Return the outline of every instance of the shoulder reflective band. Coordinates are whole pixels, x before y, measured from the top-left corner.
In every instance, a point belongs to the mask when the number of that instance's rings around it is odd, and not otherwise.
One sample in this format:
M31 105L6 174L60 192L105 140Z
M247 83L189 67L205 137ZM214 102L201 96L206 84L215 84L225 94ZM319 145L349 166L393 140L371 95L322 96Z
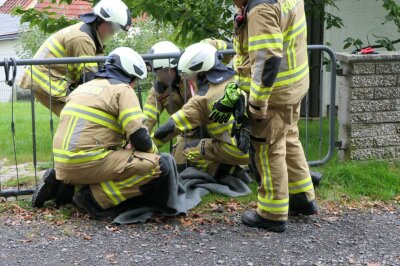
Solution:
M193 128L192 126L187 119L182 110L181 110L171 116L171 117L175 122L177 126L180 131L190 130Z
M74 152L58 149L53 149L55 162L62 163L71 164L75 164L88 162L95 161L99 160L107 156L111 151L105 149L101 149L92 151L84 151Z
M75 116L103 126L115 131L121 134L124 132L123 131L117 120L117 118L105 112L89 107L77 104L71 103L67 103L67 104L62 111L60 115L70 115Z
M138 119L146 119L146 117L145 115L140 108L141 107L134 107L132 108L126 109L122 111L119 115L118 121L119 125L121 125L123 129L125 129L127 124L131 121Z
M66 51L64 47L57 41L55 37L50 37L46 42L45 46L49 49L49 50L55 57L60 58L66 57Z

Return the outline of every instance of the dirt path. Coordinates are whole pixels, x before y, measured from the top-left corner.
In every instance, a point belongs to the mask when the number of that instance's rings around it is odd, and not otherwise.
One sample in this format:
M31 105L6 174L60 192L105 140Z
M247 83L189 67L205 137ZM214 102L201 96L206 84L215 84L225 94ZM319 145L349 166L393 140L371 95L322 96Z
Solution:
M159 219L149 224L115 227L104 221L93 221L83 217L70 218L66 221L54 218L54 213L45 211L38 216L17 207L14 211L0 213L0 265L174 265L367 265L371 266L382 265L400 265L400 210L376 212L347 211L335 216L322 213L319 217L292 219L287 232L281 234L269 233L263 230L254 229L243 226L237 214L228 215L228 219L222 219L217 222L199 217L179 218L165 220ZM78 213L71 216L83 216Z

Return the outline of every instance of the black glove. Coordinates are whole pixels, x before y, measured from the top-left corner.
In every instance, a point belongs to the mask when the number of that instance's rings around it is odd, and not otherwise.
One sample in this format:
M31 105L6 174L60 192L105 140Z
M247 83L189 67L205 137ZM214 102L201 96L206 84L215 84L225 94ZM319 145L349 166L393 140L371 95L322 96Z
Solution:
M232 138L234 136L237 142L237 145L240 151L241 151L245 154L247 154L249 150L250 144L249 122L248 119L246 112L245 103L245 99L243 95L241 95L239 100L237 103L237 108L234 113L235 121L233 125L231 134Z

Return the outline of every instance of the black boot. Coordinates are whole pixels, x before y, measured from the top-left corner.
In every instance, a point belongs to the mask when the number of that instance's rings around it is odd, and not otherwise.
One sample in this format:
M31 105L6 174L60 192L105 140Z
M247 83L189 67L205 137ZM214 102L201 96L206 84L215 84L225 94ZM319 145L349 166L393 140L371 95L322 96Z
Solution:
M309 201L307 200L306 195L304 192L303 193L295 194L289 194L289 216L307 215L305 216L315 215L319 213L319 210L317 204L315 200Z
M241 218L243 223L248 226L253 227L263 228L273 232L284 232L287 228L287 222L285 221L274 221L263 218L254 210L248 210L243 213Z
M236 166L233 175L237 177L237 178L241 180L246 184L250 184L252 181L252 179L248 172L240 167L241 166Z
M45 202L56 198L60 185L62 182L56 179L56 173L54 169L48 169L43 176L43 178L39 186L35 190L33 193L32 198L32 206L38 208L44 207L43 206Z
M322 174L318 172L310 171L310 173L314 187L318 187L319 185L322 180L323 176Z
M82 209L88 213L88 214L94 218L98 218L107 217L108 213L100 207L98 203L95 200L89 187L90 186L85 186L78 192L74 194L73 199L74 204L81 209Z
M57 208L58 207L60 207L62 205L68 204L73 202L73 197L75 190L75 186L73 185L62 183L61 183L55 200Z

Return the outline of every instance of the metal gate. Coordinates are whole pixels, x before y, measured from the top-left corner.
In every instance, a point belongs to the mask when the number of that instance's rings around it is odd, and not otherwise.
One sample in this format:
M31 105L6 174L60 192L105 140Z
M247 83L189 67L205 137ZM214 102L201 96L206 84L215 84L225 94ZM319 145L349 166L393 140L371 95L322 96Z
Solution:
M65 58L43 59L22 59L16 60L11 58L0 61L0 67L3 67L5 75L5 82L12 87L11 104L4 104L0 103L0 115L4 114L4 118L0 119L0 131L2 144L0 146L0 196L4 197L8 197L32 194L34 188L38 183L38 143L37 112L33 93L30 94L30 99L23 104L29 109L30 113L26 110L25 115L30 115L30 128L23 131L29 130L31 135L31 146L32 150L31 159L27 165L32 168L32 182L27 186L21 182L21 167L18 152L19 148L26 148L18 138L18 120L15 119L17 111L22 112L21 110L16 110L16 104L20 104L16 101L16 84L17 66L45 65L49 67L49 76L52 65L65 65L67 70L70 64L104 63L107 57L93 57L89 58ZM319 112L319 120L309 118L308 104L304 105L307 110L302 110L305 116L300 122L300 127L304 134L302 134L302 141L310 166L322 165L328 162L333 156L335 147L335 126L336 122L334 105L335 107L336 83L336 61L334 52L328 47L320 45L312 45L308 46L308 51L318 51L327 53L330 59L330 86L329 90L330 100L330 105L328 118L322 117L322 111ZM138 83L135 89L139 99L142 108L148 90L154 81L154 76L151 75L146 81L142 81ZM147 54L141 56L145 60L172 58L178 58L181 54L175 53L173 54ZM50 109L48 119L48 132L47 139L51 145L54 132L54 115ZM310 159L309 153L311 149L317 150L317 158ZM322 108L322 96L324 92L322 84L319 93L320 108ZM234 50L226 50L218 52L222 54L233 55ZM7 169L12 170L12 177L5 178ZM12 163L5 162L2 166L3 159L7 157ZM6 123L10 125L6 132L3 127ZM7 156L5 147L12 149ZM322 75L324 65L320 64L320 70ZM305 101L309 100L309 95L306 95ZM9 135L11 131L11 136L7 139L7 132ZM49 97L49 102L51 107L51 97ZM51 147L48 153L52 154ZM24 155L24 163L26 163L26 159ZM41 124L46 121L40 120ZM50 165L55 163L51 160ZM39 137L43 137L40 132ZM50 77L48 82L51 83ZM329 136L325 136L327 132Z

